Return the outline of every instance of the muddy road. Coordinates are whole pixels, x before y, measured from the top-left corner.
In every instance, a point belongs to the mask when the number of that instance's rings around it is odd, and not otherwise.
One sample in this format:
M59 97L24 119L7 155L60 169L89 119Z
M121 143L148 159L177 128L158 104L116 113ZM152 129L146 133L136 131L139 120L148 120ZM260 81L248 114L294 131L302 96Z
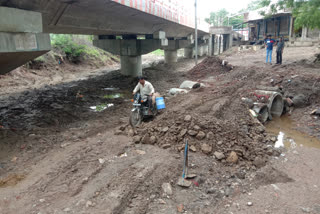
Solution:
M218 64L216 59L204 59L202 64L195 68L192 60L181 59L177 64L170 66L161 63L151 68L144 69L144 74L154 85L157 91L165 96L170 88L177 87L185 80L195 80L204 83L207 87L193 90L187 94L178 95L174 97L166 96L167 109L153 120L146 121L134 131L128 126L131 92L136 83L135 79L123 77L116 71L97 71L83 79L69 79L59 84L54 83L32 89L32 83L27 83L21 88L17 86L7 87L0 100L0 213L10 214L29 213L41 214L56 213L207 213L320 213L320 170L317 166L320 161L319 138L320 121L318 116L310 115L310 111L320 107L320 65L310 62L316 50L312 48L287 48L284 54L284 65L264 65L264 51L253 52L230 52L223 56L232 66L227 69ZM289 114L263 125L249 115L248 107L240 100L261 85L266 86L281 86L288 97L303 94L305 101L292 108ZM182 173L183 148L186 137L192 147L189 156L189 171L197 175L188 189L176 184ZM285 147L277 149L273 145L281 133Z

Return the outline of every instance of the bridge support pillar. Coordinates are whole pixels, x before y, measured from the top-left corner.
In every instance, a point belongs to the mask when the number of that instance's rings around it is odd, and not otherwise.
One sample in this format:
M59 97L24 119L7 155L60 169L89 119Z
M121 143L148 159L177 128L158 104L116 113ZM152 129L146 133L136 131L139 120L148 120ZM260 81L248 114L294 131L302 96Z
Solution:
M189 59L193 58L193 54L194 56L193 52L193 48L191 48L187 47L189 48L184 48L184 57Z
M134 77L141 76L142 74L142 62L141 55L137 56L120 56L121 64L121 73L126 76L130 76Z
M165 59L165 63L168 64L172 64L177 62L178 60L177 50L164 50Z

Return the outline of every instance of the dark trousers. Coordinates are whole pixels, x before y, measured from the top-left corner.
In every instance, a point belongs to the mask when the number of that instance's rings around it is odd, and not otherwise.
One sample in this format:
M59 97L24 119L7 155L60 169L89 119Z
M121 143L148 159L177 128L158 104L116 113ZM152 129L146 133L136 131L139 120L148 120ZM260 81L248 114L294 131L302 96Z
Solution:
M281 50L276 52L277 54L277 64L282 64L282 51Z

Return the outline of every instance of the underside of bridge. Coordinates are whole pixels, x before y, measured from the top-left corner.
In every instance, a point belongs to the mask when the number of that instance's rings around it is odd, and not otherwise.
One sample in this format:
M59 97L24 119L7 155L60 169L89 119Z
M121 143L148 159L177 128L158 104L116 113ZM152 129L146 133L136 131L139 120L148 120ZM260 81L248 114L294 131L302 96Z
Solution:
M1 59L0 64L1 74L5 73L50 50L50 42L49 33L62 34L81 34L96 35L94 45L107 51L121 56L122 74L137 76L141 73L141 55L146 54L157 49L164 49L167 63L171 63L176 61L177 48L189 48L189 56L193 57L191 48L194 40L192 36L194 32L193 28L129 7L120 4L110 0L50 0L46 1L40 0L0 0L0 53ZM208 32L199 31L199 38L202 38ZM137 35L144 35L145 39L137 39ZM122 39L115 39L120 35Z

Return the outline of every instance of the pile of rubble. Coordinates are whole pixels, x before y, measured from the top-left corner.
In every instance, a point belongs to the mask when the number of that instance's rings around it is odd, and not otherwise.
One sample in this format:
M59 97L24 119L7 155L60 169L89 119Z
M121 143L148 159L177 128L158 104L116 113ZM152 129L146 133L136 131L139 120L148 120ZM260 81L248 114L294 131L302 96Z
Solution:
M192 152L201 152L207 155L212 155L217 159L224 163L244 163L258 167L264 166L269 157L273 155L280 155L279 151L275 150L273 145L276 140L276 137L269 137L265 132L265 128L257 119L252 117L245 106L243 106L246 117L238 121L223 120L205 115L191 114L182 114L172 111L168 111L159 116L157 122L151 123L143 123L138 129L129 131L129 135L133 136L134 143L150 144L159 146L165 149L169 148L180 153L184 148L187 139Z

